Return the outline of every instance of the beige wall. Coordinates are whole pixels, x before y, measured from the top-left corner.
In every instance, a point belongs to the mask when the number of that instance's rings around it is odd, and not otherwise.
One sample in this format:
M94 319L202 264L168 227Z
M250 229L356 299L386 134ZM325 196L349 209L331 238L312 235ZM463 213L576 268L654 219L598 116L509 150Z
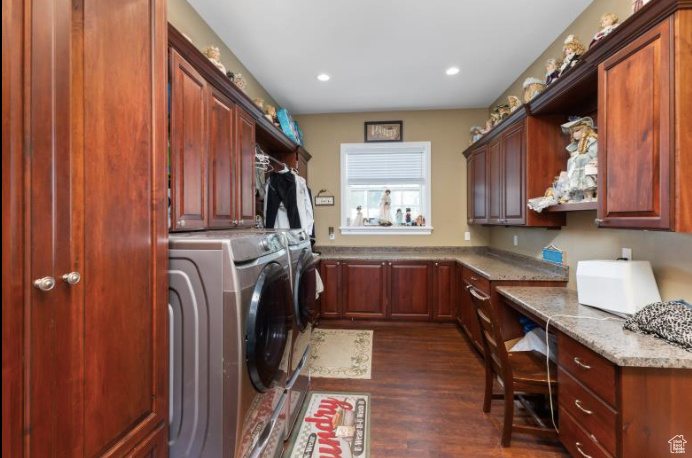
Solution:
M621 248L632 248L634 260L647 260L651 262L662 297L666 300L683 297L692 302L692 234L672 233L650 231L598 229L594 224L595 211L569 213L567 217L567 225L561 230L550 230L531 228L493 228L490 232L490 246L540 258L542 248L552 242L559 248L567 251L567 262L570 268L570 288L576 289L575 279L577 262L581 260L598 259L615 259L621 255ZM513 235L518 235L518 246L513 246Z
M497 98L490 108L501 103L507 103L508 95L515 95L523 99L523 82L528 77L536 77L544 80L545 72L545 61L550 58L557 58L562 56L562 48L565 38L570 34L576 34L587 47L594 34L600 30L600 18L603 14L611 12L616 14L621 22L630 16L632 0L595 0L541 55L537 60L533 62L509 88Z
M298 115L296 119L305 135L307 149L313 157L309 164L309 184L315 195L320 189L328 189L335 197L335 207L315 207L317 243L323 245L398 246L438 246L487 245L488 229L480 227L468 228L466 224L466 163L461 153L469 138L468 126L480 123L486 114L486 109L470 110L442 110L372 113L359 113L316 115ZM362 143L365 121L394 120L403 120L404 141L430 141L432 145L431 169L432 189L432 220L434 228L432 235L398 236L386 235L371 236L359 235L341 235L338 230L342 200L340 193L340 143ZM328 238L328 226L334 227L336 239L331 242ZM471 242L464 241L464 231L471 231Z
M167 5L168 21L176 28L187 36L198 49L202 50L211 45L218 46L221 54L221 61L229 71L242 74L247 83L245 91L252 99L259 97L265 100L265 102L278 107L276 102L223 42L219 36L212 30L202 18L186 0L168 0Z

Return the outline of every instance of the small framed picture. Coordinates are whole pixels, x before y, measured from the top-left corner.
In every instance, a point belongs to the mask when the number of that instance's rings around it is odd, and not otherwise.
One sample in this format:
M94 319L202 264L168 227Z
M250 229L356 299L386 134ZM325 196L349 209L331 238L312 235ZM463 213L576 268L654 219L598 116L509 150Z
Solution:
M403 121L379 121L377 122L365 122L365 142L403 142Z

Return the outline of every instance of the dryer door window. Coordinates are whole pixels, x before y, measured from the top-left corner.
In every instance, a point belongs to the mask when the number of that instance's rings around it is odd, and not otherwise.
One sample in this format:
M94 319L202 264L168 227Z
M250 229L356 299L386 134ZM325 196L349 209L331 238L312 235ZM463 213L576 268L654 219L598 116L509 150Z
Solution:
M282 360L290 334L291 322L291 287L288 272L276 262L269 264L262 270L254 289L250 305L246 333L246 359L251 380L255 388L260 392L264 392L272 388L281 375Z
M310 250L306 248L301 253L297 264L294 282L294 298L295 316L296 322L301 332L305 330L308 324L312 318L312 314L315 309L316 301L316 275L314 258Z

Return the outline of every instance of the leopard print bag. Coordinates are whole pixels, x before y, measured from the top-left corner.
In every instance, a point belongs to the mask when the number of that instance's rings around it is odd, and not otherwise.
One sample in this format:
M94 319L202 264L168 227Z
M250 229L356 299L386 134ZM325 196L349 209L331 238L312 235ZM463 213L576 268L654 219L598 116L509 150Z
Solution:
M626 329L643 334L653 335L688 351L692 352L692 307L688 304L682 301L668 301L649 304L626 320L623 326Z

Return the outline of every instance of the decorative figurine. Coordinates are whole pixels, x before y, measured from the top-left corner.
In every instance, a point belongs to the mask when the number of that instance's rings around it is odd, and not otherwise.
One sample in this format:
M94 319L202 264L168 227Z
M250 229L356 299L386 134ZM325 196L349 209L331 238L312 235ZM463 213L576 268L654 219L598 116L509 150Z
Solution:
M602 16L600 21L601 29L598 33L595 34L589 46L590 47L594 46L598 42L602 39L609 34L619 26L617 14L616 16L614 13L607 13Z
M486 121L486 123L482 133L485 134L491 131L494 126L494 122L492 117Z
M585 46L584 46L576 35L571 34L565 39L563 49L563 61L558 76L560 77L577 64L581 56L586 50Z
M497 107L490 114L493 127L497 125L501 122L502 118L502 116Z
M390 213L391 205L391 196L390 198L391 191L388 189L386 189L383 194L380 201L379 221L379 225L384 226L391 226L392 224L391 211Z
M399 226L403 225L403 214L401 208L397 209L395 216L395 222L397 226Z
M358 205L356 209L357 211L356 216L353 222L352 226L363 226L364 224L364 217L362 211L362 206Z
M504 105L497 105L495 109L495 110L499 115L500 121L504 119L509 116L511 112L510 107L510 105L506 104L502 104Z
M561 64L563 64L559 60L552 58L547 60L545 65L546 71L546 78L545 82L546 86L557 80L559 76Z
M595 190L597 186L597 182L594 178L593 174L587 176L586 169L586 165L597 159L598 151L597 136L592 118L588 117L572 117L569 122L561 126L564 133L568 133L572 136L572 141L566 148L570 155L567 165L567 169L568 187L566 191L569 195L569 200L578 202L584 200L584 193Z
M425 218L421 215L417 215L419 216L416 219L416 225L421 227L425 226L426 220L425 222Z
M537 78L530 77L525 80L523 84L524 94L524 103L528 103L545 89L546 85L542 81Z
M411 225L412 221L411 210L411 208L406 208L405 220L405 224L407 225Z
M253 101L264 113L264 100L261 98L258 97L253 99Z
M512 96L508 96L509 108L511 113L517 110L522 104L520 100L517 96L511 95Z
M652 0L633 0L632 5L632 12L633 14L640 10L640 9L651 1Z
M218 47L214 46L209 46L204 49L203 53L222 73L226 74L226 69L220 59L220 52Z
M483 129L479 126L475 125L470 128L470 133L472 137L471 142L472 143L474 143L480 139L483 135Z
M228 71L226 75L238 88L244 91L246 86L246 82L242 74L240 73L235 73Z

